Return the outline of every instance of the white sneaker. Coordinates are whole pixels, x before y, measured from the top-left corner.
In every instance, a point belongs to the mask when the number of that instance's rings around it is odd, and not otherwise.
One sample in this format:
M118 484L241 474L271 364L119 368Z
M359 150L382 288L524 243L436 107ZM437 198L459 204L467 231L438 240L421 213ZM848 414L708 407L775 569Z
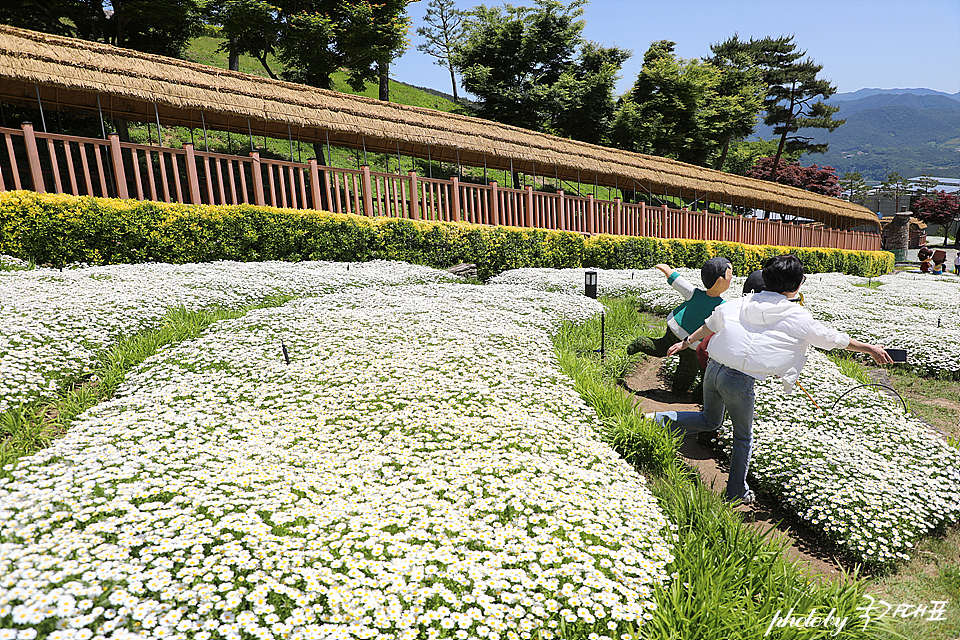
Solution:
M645 413L644 416L645 418L653 420L654 418L655 420L656 413Z

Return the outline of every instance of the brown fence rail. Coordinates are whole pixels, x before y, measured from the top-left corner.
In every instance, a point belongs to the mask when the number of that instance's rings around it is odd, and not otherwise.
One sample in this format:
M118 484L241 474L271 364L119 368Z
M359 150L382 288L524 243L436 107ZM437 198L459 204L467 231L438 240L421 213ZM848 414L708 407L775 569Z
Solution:
M501 188L496 182L484 185L420 177L412 171L405 175L321 166L314 160L303 163L262 158L254 151L248 157L198 151L190 143L179 149L124 143L113 133L108 140L41 133L25 122L20 129L0 128L0 191L25 189L34 191L198 204L251 204L389 217L563 230L589 235L604 234L694 239L798 247L822 247L861 250L880 250L880 234L832 229L823 226L649 206L565 194L537 192L529 186L524 189Z

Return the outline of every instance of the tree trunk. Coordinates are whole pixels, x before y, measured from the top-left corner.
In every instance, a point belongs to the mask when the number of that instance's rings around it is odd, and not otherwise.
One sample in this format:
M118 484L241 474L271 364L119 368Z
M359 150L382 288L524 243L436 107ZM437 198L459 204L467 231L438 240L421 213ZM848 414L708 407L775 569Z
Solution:
M232 71L240 71L239 64L238 41L238 36L231 36L230 42L228 68Z
M730 138L729 136L725 139L720 158L716 163L714 168L721 172L727 156L730 144Z
M126 120L119 118L114 118L113 121L114 126L116 129L120 142L130 142L128 124Z
M452 64L448 66L451 77L452 89L453 97L455 102L459 102L456 79L453 66Z
M379 99L382 101L389 102L389 59L385 57L378 62L379 80Z

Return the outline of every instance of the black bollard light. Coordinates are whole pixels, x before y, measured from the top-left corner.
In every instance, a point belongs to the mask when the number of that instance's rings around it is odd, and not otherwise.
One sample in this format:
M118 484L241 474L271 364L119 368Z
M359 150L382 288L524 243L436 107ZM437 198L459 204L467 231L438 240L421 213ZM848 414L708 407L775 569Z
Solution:
M584 294L589 297L596 299L597 297L597 271L585 271L585 277Z
M585 275L584 294L596 300L597 296L597 271L586 271ZM601 347L598 351L602 359L604 358L605 346L605 312L601 312Z
M286 364L289 365L290 363L289 353L287 347L283 341L281 341L281 347L283 356Z

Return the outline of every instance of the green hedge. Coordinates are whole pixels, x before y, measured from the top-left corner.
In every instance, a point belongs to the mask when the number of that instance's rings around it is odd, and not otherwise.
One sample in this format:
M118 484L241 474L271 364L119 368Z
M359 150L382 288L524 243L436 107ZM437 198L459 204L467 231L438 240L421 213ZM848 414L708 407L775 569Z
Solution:
M463 262L476 263L481 280L514 267L547 267L648 268L660 262L697 269L713 254L730 257L737 274L744 275L761 266L768 256L790 252L798 256L810 273L834 271L870 277L890 272L895 264L891 253L742 245L734 243L599 235L587 238L577 233L360 216L244 205L230 206L183 205L15 191L0 193L0 252L42 264L61 265L72 263L105 264L148 262L188 263L221 260L253 261L268 260L366 261L377 258L403 261L443 268Z

